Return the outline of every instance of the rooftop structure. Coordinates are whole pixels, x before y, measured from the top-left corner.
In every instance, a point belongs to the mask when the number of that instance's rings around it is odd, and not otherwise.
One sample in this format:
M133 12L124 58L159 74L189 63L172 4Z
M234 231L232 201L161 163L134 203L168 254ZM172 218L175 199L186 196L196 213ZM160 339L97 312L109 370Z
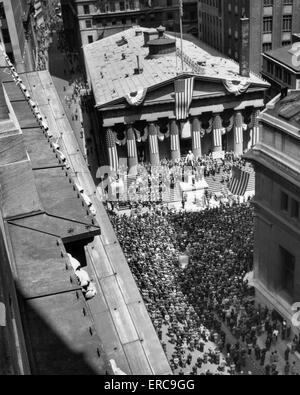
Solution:
M177 50L158 58L149 55L149 48L145 43L143 33L147 33L148 29L140 28L132 28L83 47L84 51L88 77L92 86L97 106L101 106L122 98L131 93L144 89L153 89L177 77L181 74L193 75L204 79L227 80L239 82L247 82L264 86L266 82L251 72L249 79L239 76L239 65L235 62L210 49L205 44L205 49L201 47L201 42L197 44L186 39L183 40L183 55L180 51L180 39L175 37ZM134 73L137 66L137 56L140 67L144 70L140 73ZM175 38L170 34L165 34L168 39ZM181 58L183 58L183 69L182 71Z
M266 80L270 81L271 87L268 91L268 98L271 99L280 93L282 89L286 88L289 89L300 89L300 64L298 60L299 43L269 51L263 54L263 69L262 74Z

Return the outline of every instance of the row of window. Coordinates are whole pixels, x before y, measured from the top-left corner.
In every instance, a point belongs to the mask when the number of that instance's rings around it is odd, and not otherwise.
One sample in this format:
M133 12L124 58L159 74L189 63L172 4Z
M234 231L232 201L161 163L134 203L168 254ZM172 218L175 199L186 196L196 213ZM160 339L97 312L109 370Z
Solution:
M263 17L263 33L272 33L273 31L273 17L271 16L266 16L268 17ZM282 21L282 31L285 32L291 32L292 28L292 15L284 15Z
M264 0L264 6L273 6L274 0ZM291 5L293 4L293 0L284 0L283 3L285 5Z
M155 3L155 0L151 0L151 2L142 2L138 0L121 0L119 1L108 1L98 2L98 5L96 6L98 10L103 13L107 12L111 12L131 10L139 10L143 8L148 8L144 6L147 5L153 7L159 5ZM85 4L84 6L83 4L83 12L86 16L92 13L91 7L89 4ZM174 0L166 0L166 6L171 8L174 4Z
M267 60L267 73L273 76L275 76L276 79L282 81L290 86L291 86L292 81L292 77L290 72L278 65L276 65L271 61Z

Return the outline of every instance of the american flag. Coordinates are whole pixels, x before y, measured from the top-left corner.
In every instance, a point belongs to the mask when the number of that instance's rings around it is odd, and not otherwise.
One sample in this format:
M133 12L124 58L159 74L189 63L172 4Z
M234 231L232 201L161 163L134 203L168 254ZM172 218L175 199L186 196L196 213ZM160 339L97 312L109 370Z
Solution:
M118 168L118 156L116 147L115 138L113 133L111 129L107 129L106 134L106 141L108 149L109 161L110 166L115 170L119 169Z
M222 119L220 115L216 115L214 118L213 125L213 142L215 147L219 147L222 146L222 135L226 133L226 129L224 127L223 129Z
M192 128L193 132L192 136L193 140L192 145L193 149L200 149L201 147L201 125L197 117L193 119Z
M171 151L175 151L179 150L179 135L171 134Z
M155 125L152 122L149 126L149 137L150 153L154 155L159 153L158 143L157 132Z
M176 121L177 120L172 120L170 129L171 129L170 133L171 143L171 151L176 151L180 150L179 134L178 127Z
M128 156L129 158L133 158L137 156L136 142L134 130L130 127L127 131L127 146Z
M236 144L240 144L243 143L243 127L238 126L237 128L237 125L234 129L235 137L235 142Z
M194 77L190 77L192 78L180 79L175 80L175 109L176 119L178 120L182 120L187 118L188 116L190 106L192 101L193 93L194 81Z
M250 177L250 173L242 170L239 168L234 166L232 170L232 178L230 182L229 189L230 191L233 195L242 196L245 194L248 186Z
M214 129L213 132L213 142L215 147L218 147L222 146L222 130L220 129Z

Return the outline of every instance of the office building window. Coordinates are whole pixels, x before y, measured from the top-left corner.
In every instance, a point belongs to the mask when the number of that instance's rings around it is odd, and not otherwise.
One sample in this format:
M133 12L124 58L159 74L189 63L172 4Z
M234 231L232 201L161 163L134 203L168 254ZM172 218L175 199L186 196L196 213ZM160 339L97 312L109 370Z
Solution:
M85 21L86 27L87 28L91 28L92 26L92 21L91 20L87 20Z
M83 6L84 10L84 14L90 14L90 9L89 5L85 5Z
M291 199L291 217L295 219L299 219L299 202L294 199Z
M272 30L273 24L273 18L271 17L264 17L263 20L263 33L271 33L273 29Z
M294 285L295 263L295 258L292 254L282 247L280 247L281 255L281 285L283 290L291 297L293 297L294 291Z
M281 195L281 210L284 211L288 212L289 206L289 199L288 195L284 192L282 190Z
M283 18L283 24L282 28L283 32L290 32L292 29L292 15L284 15Z

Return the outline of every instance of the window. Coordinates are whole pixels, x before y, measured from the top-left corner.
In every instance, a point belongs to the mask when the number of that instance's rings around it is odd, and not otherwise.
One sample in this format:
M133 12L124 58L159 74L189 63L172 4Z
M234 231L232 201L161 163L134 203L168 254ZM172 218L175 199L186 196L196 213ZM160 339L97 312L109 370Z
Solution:
M124 11L125 9L125 5L124 1L120 1L119 3L120 11Z
M271 61L267 60L267 71L269 74L273 74L274 70L274 65Z
M273 0L264 0L264 4L265 8L267 6L273 6Z
M297 219L299 219L299 202L294 199L291 199L291 217Z
M263 46L263 52L267 52L271 50L272 50L272 43L264 43Z
M85 5L83 6L84 10L84 14L90 14L90 10L89 5Z
M94 36L90 35L88 37L88 43L93 43L93 37Z
M6 15L5 13L3 1L2 3L1 1L0 6L0 19L6 19Z
M284 192L281 192L281 210L284 211L288 212L289 204L289 199L288 195Z
M273 22L273 18L271 17L264 17L263 20L263 33L271 33L272 31Z
M281 254L281 283L282 289L286 292L287 292L290 297L293 297L294 291L294 285L295 263L295 257L285 249L281 247L280 246Z
M282 80L282 69L281 67L276 65L275 68L275 77L278 79Z
M173 0L167 0L167 7L171 7L173 4Z
M282 28L283 32L291 32L292 28L292 15L284 15L283 18L283 24Z
M85 21L86 27L87 28L91 28L92 26L92 21L91 20L87 20Z

